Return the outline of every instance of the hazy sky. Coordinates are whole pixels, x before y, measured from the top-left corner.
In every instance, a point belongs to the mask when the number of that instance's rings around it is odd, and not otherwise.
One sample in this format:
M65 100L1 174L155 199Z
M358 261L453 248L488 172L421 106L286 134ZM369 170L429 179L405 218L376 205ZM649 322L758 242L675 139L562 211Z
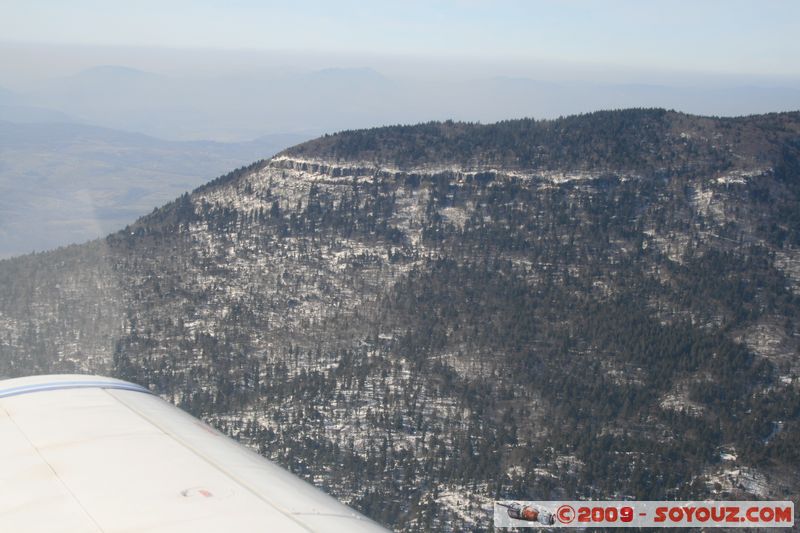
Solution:
M249 0L0 0L0 40L9 43L43 43L226 49L280 50L411 55L446 58L455 56L508 61L546 61L654 69L800 77L800 2L793 0L519 0L299 0L287 1Z
M69 121L143 133L170 140L246 141L267 134L311 134L388 124L450 119L487 122L526 116L545 118L596 110L630 107L663 107L704 115L736 115L800 109L800 0L281 0L0 0L0 120L15 122Z

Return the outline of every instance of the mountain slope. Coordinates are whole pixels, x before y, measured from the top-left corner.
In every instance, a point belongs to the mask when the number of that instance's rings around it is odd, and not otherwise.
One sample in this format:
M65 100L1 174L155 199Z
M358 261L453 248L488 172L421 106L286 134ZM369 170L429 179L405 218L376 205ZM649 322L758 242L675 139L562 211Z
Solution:
M215 180L99 242L0 262L0 375L57 370L104 372L143 383L379 520L399 530L490 528L490 502L497 497L528 499L757 497L797 500L800 427L800 218L800 113L725 119L695 117L659 110L625 110L540 122L525 120L489 125L438 123L342 133L306 143Z

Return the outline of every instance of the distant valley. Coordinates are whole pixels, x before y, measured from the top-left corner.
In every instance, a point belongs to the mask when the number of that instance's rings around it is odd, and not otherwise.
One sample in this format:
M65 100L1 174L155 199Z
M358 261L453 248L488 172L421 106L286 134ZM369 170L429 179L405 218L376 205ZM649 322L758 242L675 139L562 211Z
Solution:
M271 155L306 138L296 134L266 136L250 142L226 143L206 141L166 141L139 134L68 122L40 122L18 123L0 121L0 258L87 241L117 230L158 206L228 170Z

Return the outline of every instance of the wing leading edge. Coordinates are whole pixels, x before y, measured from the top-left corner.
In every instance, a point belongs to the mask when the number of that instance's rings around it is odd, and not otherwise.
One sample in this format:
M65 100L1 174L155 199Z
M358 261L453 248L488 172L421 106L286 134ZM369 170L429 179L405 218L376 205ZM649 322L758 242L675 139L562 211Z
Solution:
M138 386L123 381L93 376L43 376L0 381L0 531L95 532L229 532L248 531L385 533L385 529L297 477Z

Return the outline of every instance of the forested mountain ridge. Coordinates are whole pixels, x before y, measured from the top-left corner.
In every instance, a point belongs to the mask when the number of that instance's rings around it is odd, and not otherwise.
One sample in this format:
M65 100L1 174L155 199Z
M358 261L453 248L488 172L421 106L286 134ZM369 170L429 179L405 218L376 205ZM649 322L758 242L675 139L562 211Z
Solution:
M779 156L785 142L795 140L800 132L800 112L730 118L698 117L661 109L630 109L617 111L603 111L552 120L519 119L490 124L440 122L403 126L393 126L343 132L318 138L285 150L281 155L296 158L315 158L339 164L356 162L395 167L406 170L419 166L450 165L463 169L500 168L507 170L603 170L673 174L702 170L732 170L767 164Z
M540 122L525 120L488 125L437 123L341 133L306 143L217 179L101 241L0 262L0 373L6 376L53 371L102 372L142 383L397 530L490 528L492 499L767 497L798 500L800 480L800 113L726 119L695 117L659 110L624 110Z

